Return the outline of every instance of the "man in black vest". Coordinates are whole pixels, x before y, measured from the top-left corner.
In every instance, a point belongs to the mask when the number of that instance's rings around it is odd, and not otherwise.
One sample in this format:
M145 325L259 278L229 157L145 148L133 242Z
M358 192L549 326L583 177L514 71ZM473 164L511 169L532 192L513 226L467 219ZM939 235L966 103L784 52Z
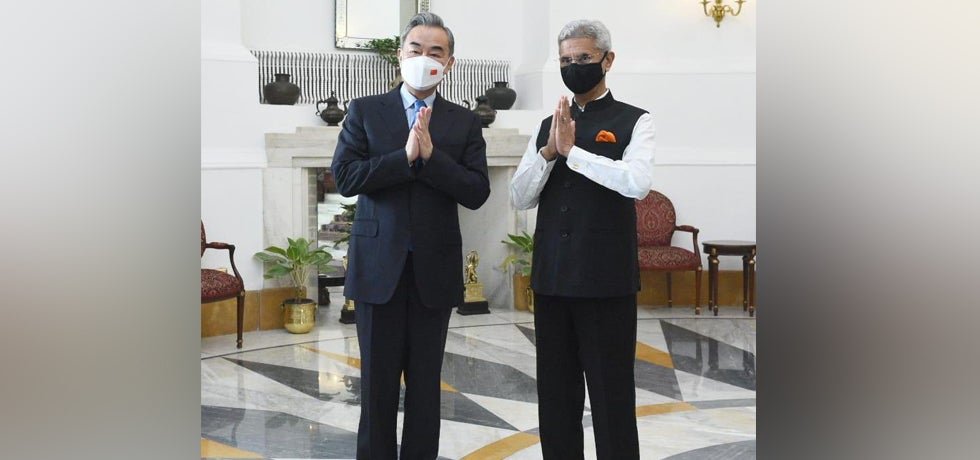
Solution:
M654 142L653 118L646 111L615 100L606 86L605 77L615 58L608 29L599 21L581 20L564 25L558 36L561 73L565 85L574 93L574 104L562 95L552 116L542 121L537 137L532 139L511 182L512 204L520 210L539 206L534 240L531 285L534 292L540 436L544 459L579 460L584 456L582 421L586 380L588 384L598 459L639 459L639 451L635 412L634 360L636 344L636 294L639 289L635 201L646 196L651 188Z

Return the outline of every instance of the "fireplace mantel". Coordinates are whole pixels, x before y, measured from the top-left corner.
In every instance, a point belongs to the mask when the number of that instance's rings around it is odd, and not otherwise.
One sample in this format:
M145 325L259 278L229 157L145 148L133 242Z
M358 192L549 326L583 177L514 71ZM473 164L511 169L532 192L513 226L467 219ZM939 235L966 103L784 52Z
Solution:
M302 168L311 167L328 167L331 162L341 127L314 126L312 127L298 127L295 133L269 133L265 134L268 167ZM519 134L517 129L484 128L483 135L487 143L487 153L488 167L517 167L529 140L529 136Z
M263 211L264 245L281 244L289 237L316 238L315 184L311 168L330 167L341 127L312 126L297 128L294 133L265 133L267 165L263 172ZM491 308L513 308L509 276L501 270L500 264L509 252L500 242L506 235L526 228L526 211L516 211L509 204L509 182L527 146L530 136L520 134L517 129L484 128L482 133L486 141L491 193L486 203L476 211L459 208L464 254L472 250L478 250L482 262L478 268L478 275L484 286ZM464 265L460 260L460 271Z

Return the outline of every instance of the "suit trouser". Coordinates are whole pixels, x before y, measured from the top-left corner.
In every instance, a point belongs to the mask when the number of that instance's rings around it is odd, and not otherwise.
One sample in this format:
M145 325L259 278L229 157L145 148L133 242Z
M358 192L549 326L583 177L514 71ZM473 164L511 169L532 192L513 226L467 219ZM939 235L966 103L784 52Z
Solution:
M635 411L634 361L636 346L636 296L605 298L577 298L540 295L535 294L535 317L538 401L541 445L544 460L567 460L584 459L583 428L582 424L586 379L588 384L597 456L601 460L639 459L639 450Z
M357 460L392 460L398 458L396 425L399 402L400 382L403 372L405 379L404 419L400 453L401 460L433 460L438 456L441 398L441 367L451 309L430 309L421 303L415 281L410 253L393 296L386 304L356 303L355 315L361 358L361 414L358 432Z

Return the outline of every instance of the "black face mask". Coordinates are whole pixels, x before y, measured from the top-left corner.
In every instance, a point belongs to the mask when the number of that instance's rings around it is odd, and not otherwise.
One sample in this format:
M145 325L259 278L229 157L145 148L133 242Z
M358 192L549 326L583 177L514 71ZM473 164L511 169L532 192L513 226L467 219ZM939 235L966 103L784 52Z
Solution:
M602 68L602 64L608 52L607 50L603 55L599 62L586 64L577 64L573 63L560 69L562 78L565 86L575 94L583 94L594 88L604 77L604 73Z

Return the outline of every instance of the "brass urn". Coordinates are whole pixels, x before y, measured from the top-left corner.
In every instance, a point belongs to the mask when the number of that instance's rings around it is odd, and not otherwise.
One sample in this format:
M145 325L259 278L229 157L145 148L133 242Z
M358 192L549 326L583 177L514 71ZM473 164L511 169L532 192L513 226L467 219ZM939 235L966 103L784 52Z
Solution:
M320 118L330 126L337 126L347 114L347 101L344 102L344 107L342 110L338 105L339 101L336 97L335 91L331 91L330 97L324 100L321 100L316 103L317 110L316 115L320 116ZM321 110L320 105L324 103L328 105Z
M476 97L477 106L471 110L478 115L483 128L488 128L491 123L495 120L496 114L496 110L491 107L486 96L482 95ZM469 108L471 107L471 103L466 100L461 101Z
M488 128L490 124L494 122L496 115L496 110L491 107L486 96L481 95L481 96L476 97L477 106L473 110L478 116L483 128Z

